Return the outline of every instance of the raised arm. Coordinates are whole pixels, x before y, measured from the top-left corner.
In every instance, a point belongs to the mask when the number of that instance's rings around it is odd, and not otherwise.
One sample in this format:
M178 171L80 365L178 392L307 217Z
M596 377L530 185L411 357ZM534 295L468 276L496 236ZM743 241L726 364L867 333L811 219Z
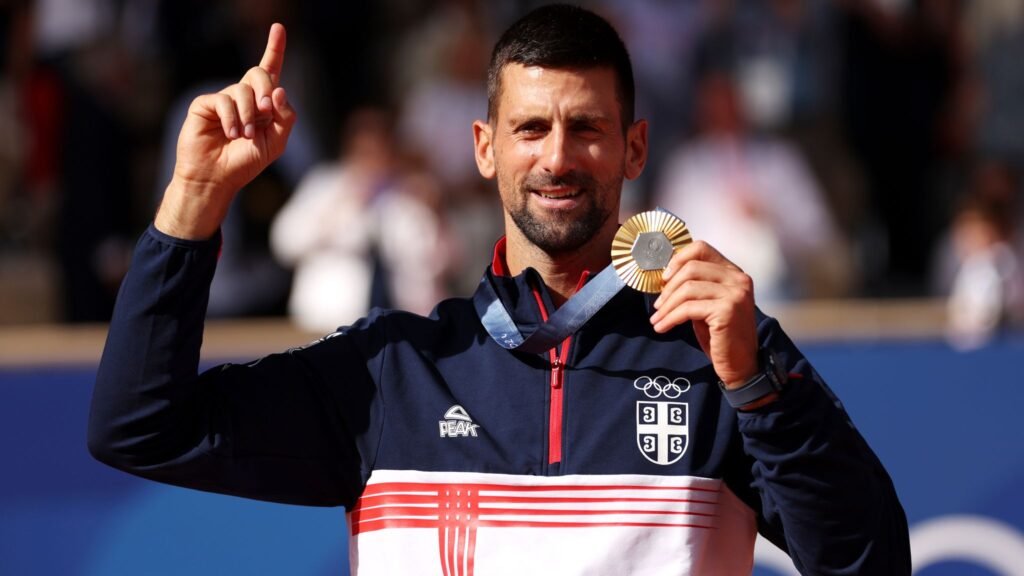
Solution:
M154 224L142 235L120 290L94 388L89 425L89 449L96 458L120 470L167 483L261 499L313 505L334 505L351 503L361 483L361 449L356 447L366 428L373 388L365 354L358 352L350 336L340 336L311 347L270 356L253 363L215 367L200 374L198 368L209 289L220 247L217 231L235 193L282 153L295 118L279 82L285 47L285 29L275 23L261 64L249 70L241 81L217 93L198 97L193 103L179 137L177 165ZM345 375L344 387L339 385L337 374Z

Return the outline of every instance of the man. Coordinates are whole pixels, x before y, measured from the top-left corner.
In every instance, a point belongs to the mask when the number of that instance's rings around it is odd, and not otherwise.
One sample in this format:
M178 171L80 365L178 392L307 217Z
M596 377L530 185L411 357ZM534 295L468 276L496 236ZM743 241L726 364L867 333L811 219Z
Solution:
M502 307L525 333L533 330L609 261L622 181L640 175L647 153L647 124L633 119L633 87L627 52L613 29L602 19L578 8L552 5L528 14L505 33L494 50L489 75L489 120L474 124L476 160L483 177L496 179L505 210L506 232L473 300L443 301L428 318L380 311L305 348L196 375L206 293L218 252L217 228L233 193L281 153L295 116L279 83L285 44L283 27L273 26L264 60L233 87L196 99L180 135L177 167L153 226L143 236L121 294L98 376L90 427L90 447L96 457L118 468L160 481L267 500L348 507L353 572L361 574L749 574L757 530L788 551L797 567L806 574L905 574L910 572L906 521L890 480L826 387L774 321L755 311L751 279L708 245L698 241L679 250L665 269L666 286L656 301L629 289L620 291L580 329L551 350L538 354L505 349L487 334L477 311Z

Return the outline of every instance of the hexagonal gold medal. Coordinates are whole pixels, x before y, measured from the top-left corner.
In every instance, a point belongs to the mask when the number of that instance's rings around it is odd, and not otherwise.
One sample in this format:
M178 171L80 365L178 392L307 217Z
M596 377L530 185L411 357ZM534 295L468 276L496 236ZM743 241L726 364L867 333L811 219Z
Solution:
M684 221L669 212L661 210L654 210L637 214L622 224L612 242L611 255L613 265L618 275L628 286L646 293L659 293L663 287L662 273L677 249L693 241Z

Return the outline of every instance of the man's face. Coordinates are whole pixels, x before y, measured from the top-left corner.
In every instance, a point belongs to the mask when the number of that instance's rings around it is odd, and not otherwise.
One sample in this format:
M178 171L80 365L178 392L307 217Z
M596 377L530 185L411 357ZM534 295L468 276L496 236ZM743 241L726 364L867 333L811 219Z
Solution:
M496 177L510 233L520 232L529 242L550 254L559 254L577 250L607 227L616 227L623 177L633 178L639 175L646 157L646 123L638 121L623 135L614 71L608 68L574 70L533 67L511 64L502 69L501 88L496 113L490 124L477 122L474 126L478 167L485 178Z

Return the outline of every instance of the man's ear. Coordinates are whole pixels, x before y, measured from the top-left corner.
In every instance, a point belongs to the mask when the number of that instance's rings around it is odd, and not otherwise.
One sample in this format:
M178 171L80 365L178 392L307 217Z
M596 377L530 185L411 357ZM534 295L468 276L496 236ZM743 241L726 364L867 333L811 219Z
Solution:
M485 179L492 179L495 175L495 168L493 148L493 128L489 123L479 120L473 122L473 127L475 158L478 170Z
M626 138L626 149L625 170L624 174L626 178L632 180L638 177L642 172L647 160L648 150L648 122L642 119L637 121L628 128Z

